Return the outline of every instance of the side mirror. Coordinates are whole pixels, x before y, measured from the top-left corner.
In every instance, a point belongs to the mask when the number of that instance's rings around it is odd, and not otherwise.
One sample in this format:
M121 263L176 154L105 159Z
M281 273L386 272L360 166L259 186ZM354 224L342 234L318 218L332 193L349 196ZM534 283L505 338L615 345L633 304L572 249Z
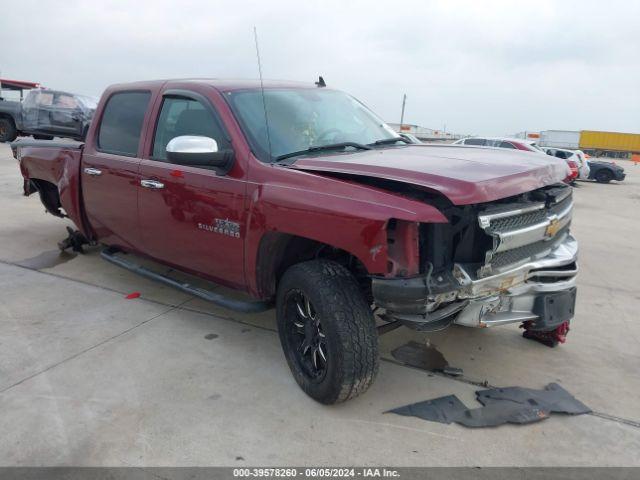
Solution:
M169 141L166 148L167 160L172 163L181 165L213 168L218 174L224 174L228 172L232 166L234 157L232 150L218 150L217 142L212 138L201 136L192 136L187 135L176 137Z

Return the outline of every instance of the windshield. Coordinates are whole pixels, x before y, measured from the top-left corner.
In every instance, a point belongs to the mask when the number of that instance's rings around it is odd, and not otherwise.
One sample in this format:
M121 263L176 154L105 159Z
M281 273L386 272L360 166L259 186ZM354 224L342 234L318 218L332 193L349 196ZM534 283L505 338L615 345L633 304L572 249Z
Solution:
M350 142L364 145L386 139L401 137L362 104L350 96L342 92L328 89L266 89L264 93L264 105L261 90L247 90L226 93L232 108L250 142L253 151L260 160L270 162L280 156L317 147L344 142ZM265 105L268 119L268 137L265 119Z
M78 98L83 102L85 106L89 109L95 110L97 107L97 103L98 103L96 99L92 97L81 95L77 95Z

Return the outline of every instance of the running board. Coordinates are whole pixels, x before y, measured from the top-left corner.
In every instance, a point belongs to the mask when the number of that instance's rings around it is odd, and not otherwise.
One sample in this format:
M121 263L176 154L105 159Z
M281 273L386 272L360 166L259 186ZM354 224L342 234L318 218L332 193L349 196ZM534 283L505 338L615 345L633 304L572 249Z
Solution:
M140 265L116 256L117 250L107 248L101 252L101 257L111 263L126 269L147 278L161 282L189 294L228 309L244 313L256 313L268 310L272 307L269 302L257 301L245 301L232 299L211 291L195 287L187 283L183 283L164 275L152 271Z

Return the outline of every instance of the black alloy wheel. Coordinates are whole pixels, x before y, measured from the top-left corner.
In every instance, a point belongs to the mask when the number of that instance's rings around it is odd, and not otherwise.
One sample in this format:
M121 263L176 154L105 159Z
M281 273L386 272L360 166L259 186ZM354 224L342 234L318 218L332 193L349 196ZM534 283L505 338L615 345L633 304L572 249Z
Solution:
M342 402L364 393L374 381L379 367L377 332L371 308L367 302L360 285L350 271L342 265L329 260L317 259L296 264L288 268L278 283L276 303L278 332L285 357L294 378L303 391L313 399L324 404L332 404Z
M285 310L287 331L285 333L289 348L294 354L295 360L298 366L312 381L317 382L322 380L326 374L328 358L328 345L318 314L310 299L301 290L292 290L287 294Z

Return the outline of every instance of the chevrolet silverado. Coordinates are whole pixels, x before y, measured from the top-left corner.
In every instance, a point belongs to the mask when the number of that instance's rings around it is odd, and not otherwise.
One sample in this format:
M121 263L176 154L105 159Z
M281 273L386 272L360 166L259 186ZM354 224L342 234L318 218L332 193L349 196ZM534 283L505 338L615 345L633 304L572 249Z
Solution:
M170 80L111 85L102 96L84 143L21 140L12 145L23 176L25 196L37 192L47 211L59 217L68 217L77 227L65 245L102 244L104 259L232 309L251 313L275 306L280 342L294 378L309 396L327 405L353 398L371 386L378 369L378 334L402 325L425 333L456 324L480 328L515 323L524 327L524 335L553 345L564 339L575 308L577 243L569 231L572 214L572 188L561 181L568 175L564 161L516 150L477 148L472 146L412 144L394 132L363 104L337 89L294 83L210 80ZM136 255L247 293L245 301L186 284L135 263Z

